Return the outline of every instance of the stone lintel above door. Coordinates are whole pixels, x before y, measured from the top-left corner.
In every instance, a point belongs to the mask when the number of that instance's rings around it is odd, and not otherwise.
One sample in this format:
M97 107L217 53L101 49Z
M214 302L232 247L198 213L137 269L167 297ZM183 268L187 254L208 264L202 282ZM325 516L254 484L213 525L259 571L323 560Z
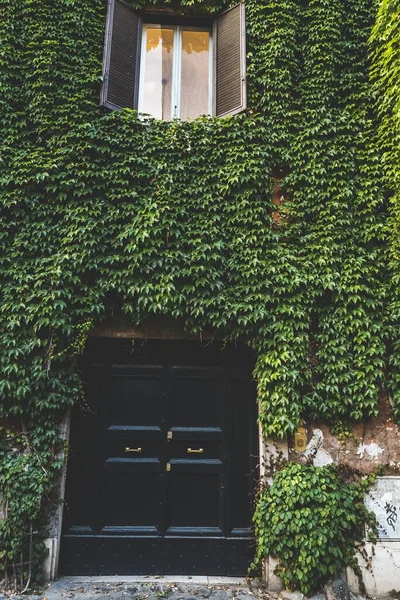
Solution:
M190 333L185 329L183 320L174 319L168 316L153 316L145 318L141 324L134 324L127 318L122 315L111 317L100 323L96 324L90 333L90 336L107 338L154 339L175 340L201 340L223 339L224 335L220 332L209 330L204 330L196 334Z

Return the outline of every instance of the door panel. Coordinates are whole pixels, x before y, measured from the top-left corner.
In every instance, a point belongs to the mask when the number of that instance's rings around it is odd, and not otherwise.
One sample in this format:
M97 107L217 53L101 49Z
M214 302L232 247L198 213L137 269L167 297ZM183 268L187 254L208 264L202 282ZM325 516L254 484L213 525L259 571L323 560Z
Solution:
M159 500L161 489L159 472L161 465L155 463L151 465L155 472L149 473L149 466L142 463L135 464L133 459L124 471L119 470L122 464L106 464L118 468L107 473L105 481L105 492L104 505L105 509L104 522L105 526L131 526L135 527L142 526L151 526L158 530L160 518L160 505Z
M171 457L169 461L171 470L168 475L166 516L167 533L194 535L200 536L207 534L222 535L224 531L225 480L223 463L225 454L225 441L223 435L224 421L224 373L222 368L187 368L172 367L171 374L170 426L173 435L168 448Z
M183 573L191 575L225 575L226 569L226 541L221 538L207 538L198 540L183 538L167 539L166 543L164 567L166 572L172 575L179 575Z
M104 460L104 479L100 498L102 531L125 527L148 534L160 533L162 514L160 499L164 493L164 443L163 429L166 413L164 368L155 366L113 365L110 370L110 385L105 387L103 398L105 428L103 440Z
M208 469L199 463L195 464L197 468L194 472L190 466L173 463L168 483L168 499L167 512L169 533L171 528L218 528L220 535L221 511L221 474L219 469L214 472L204 472Z
M158 426L140 426L142 427L123 425L125 426L111 426L107 428L107 438L110 440L122 439L126 439L127 441L140 438L148 440L161 439L161 428Z
M233 375L229 380L230 413L231 435L229 440L228 457L228 475L230 486L230 492L228 498L228 534L245 535L250 535L250 530L252 507L252 500L253 488L250 470L251 464L241 446L241 440L244 436L251 440L252 420L248 418L248 407L243 399L252 395L252 382L247 379ZM249 449L255 456L256 452L254 444Z
M194 427L198 428L217 427L221 427L222 423L222 406L223 402L222 393L222 374L218 370L213 378L209 376L208 371L193 373L193 370L188 369L186 373L179 369L173 369L172 375L171 404L171 427Z
M74 536L66 534L63 539L62 552L62 562L63 572L78 575L130 575L140 572L150 574L159 574L162 570L163 540L159 538L154 538L101 535L94 537Z
M162 421L163 409L162 383L160 380L139 378L116 377L113 381L112 401L110 403L111 412L110 425L120 425L133 423L137 426L156 425L160 427Z
M254 558L255 550L255 542L253 539L245 538L242 539L238 538L228 538L226 546L226 576L243 576L243 565L245 564L249 565Z
M110 425L115 427L125 425L138 427L143 426L162 426L165 413L165 397L163 391L162 369L150 368L144 371L143 368L130 368L121 373L121 369L113 369L111 391L109 403Z
M62 547L62 569L65 574L172 574L245 575L254 550L251 526L252 495L257 463L254 447L257 437L254 387L251 381L252 356L249 351L216 344L206 346L193 342L156 341L132 345L130 340L94 340L88 344L81 370L85 374L89 411L84 417L77 412L72 424L71 453L67 481L65 520ZM80 497L84 488L85 498Z

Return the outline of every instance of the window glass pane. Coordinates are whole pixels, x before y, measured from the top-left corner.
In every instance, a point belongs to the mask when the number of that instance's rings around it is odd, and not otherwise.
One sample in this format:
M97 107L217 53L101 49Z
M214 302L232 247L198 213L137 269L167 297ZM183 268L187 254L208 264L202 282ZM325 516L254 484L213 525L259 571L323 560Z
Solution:
M146 35L142 99L141 111L150 114L156 118L161 119L171 119L172 71L174 30L155 26L146 28Z
M180 114L181 119L195 118L201 115L209 113L209 80L210 36L209 32L204 31L182 30L182 37L181 83Z

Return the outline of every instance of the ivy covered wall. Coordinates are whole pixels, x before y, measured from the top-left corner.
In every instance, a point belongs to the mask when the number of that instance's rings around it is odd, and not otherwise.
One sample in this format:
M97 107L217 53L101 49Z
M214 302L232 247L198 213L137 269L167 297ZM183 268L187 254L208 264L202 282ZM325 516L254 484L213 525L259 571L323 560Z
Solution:
M395 405L395 415L399 418L400 389L399 362L400 338L399 333L400 311L399 283L400 249L400 90L399 86L400 70L400 0L382 0L379 4L378 10L370 39L370 50L371 60L370 75L379 122L378 129L378 145L381 156L381 170L388 192L390 203L390 209L386 226L389 239L389 258L391 274L391 284L388 293L389 301L388 312L391 328L389 336L389 389Z
M228 339L240 336L256 348L261 423L266 434L286 435L304 415L333 421L360 418L377 413L379 391L385 384L399 381L398 360L397 242L392 246L392 230L398 227L398 211L390 209L389 200L398 181L392 156L385 154L399 101L393 94L377 113L377 98L391 86L390 76L382 79L379 61L388 62L382 30L392 17L387 0L383 2L375 25L377 6L373 0L246 0L247 24L249 108L248 113L225 119L202 118L192 122L139 121L134 110L106 113L98 107L106 4L104 0L1 0L0 41L1 216L0 247L1 291L0 316L1 418L4 424L0 457L0 483L5 501L5 518L0 523L2 557L12 559L23 545L23 534L31 520L39 527L59 463L59 422L65 408L82 397L75 359L91 326L113 314L123 314L136 323L155 313L182 319L190 330L213 329ZM224 2L180 0L182 11L213 12L224 8ZM374 28L375 85L371 86L368 42ZM278 180L284 202L277 208L271 199ZM393 393L394 413L400 416L400 397Z

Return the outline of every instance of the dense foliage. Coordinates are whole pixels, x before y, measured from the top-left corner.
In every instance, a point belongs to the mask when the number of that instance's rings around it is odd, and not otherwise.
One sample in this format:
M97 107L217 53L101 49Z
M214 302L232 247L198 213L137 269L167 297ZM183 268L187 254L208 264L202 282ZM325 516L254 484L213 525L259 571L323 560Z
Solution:
M369 83L368 41L377 11L373 0L247 0L249 112L229 119L202 118L192 122L139 121L134 110L106 113L98 107L106 0L14 0L0 0L0 65L1 213L0 248L1 420L7 417L0 454L0 480L8 515L0 524L2 558L13 558L22 546L25 527L32 519L37 525L59 464L59 422L65 408L81 399L81 386L76 367L76 350L92 324L118 312L137 322L155 313L182 319L192 331L212 328L225 338L243 337L259 351L255 374L258 379L262 426L266 434L286 435L304 414L330 419L358 419L375 413L388 359L396 382L399 348L395 336L396 309L388 254L387 199L390 193L396 149L393 145L382 172L382 148L377 137L397 126L393 93L382 108L383 122L379 131L374 109L376 91ZM392 69L384 47L386 26L397 28L385 1L375 30L376 90L387 92L393 84L389 75L379 80L379 60ZM181 0L183 10L212 12L223 8L224 2ZM278 208L272 201L272 190L278 181L284 201ZM394 396L395 409L399 414L400 398Z
M390 339L392 347L389 359L389 388L394 401L394 410L396 417L400 418L400 387L399 364L400 338L398 330L400 315L400 299L399 294L400 273L399 269L400 249L400 85L400 2L396 0L381 0L371 36L371 55L372 59L371 78L376 101L376 106L379 117L378 142L381 154L384 177L391 203L391 210L387 224L388 234L391 240L390 249L390 266L392 277L389 294L390 300L388 312L390 324L392 328Z
M257 540L257 551L253 568L257 567L263 559L271 555L279 558L279 563L274 572L283 579L286 587L299 589L305 594L309 594L329 579L341 573L347 566L351 566L358 574L359 570L356 558L356 548L362 544L366 525L370 525L372 533L375 529L374 515L367 510L364 503L365 493L374 478L362 480L358 483L345 483L335 466L316 467L291 463L276 474L272 486L261 492L254 517Z

